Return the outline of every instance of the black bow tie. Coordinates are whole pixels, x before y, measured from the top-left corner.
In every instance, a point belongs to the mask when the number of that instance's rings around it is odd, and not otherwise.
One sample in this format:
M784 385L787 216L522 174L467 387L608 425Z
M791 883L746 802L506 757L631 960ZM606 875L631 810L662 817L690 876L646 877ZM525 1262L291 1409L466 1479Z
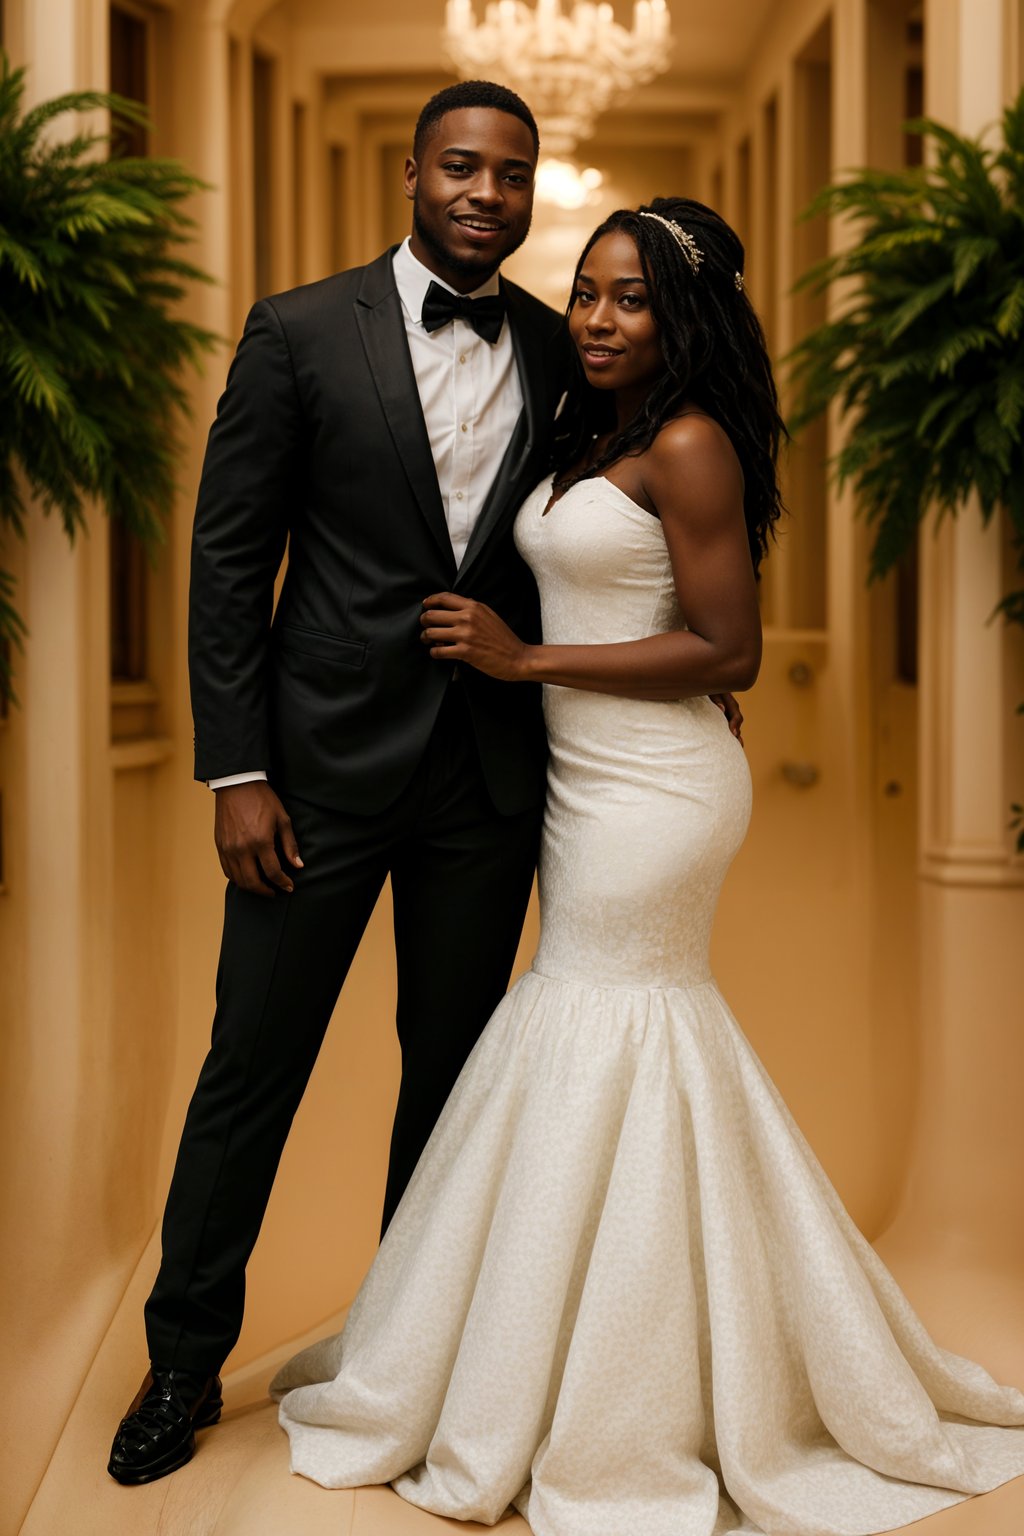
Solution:
M421 317L424 328L428 333L432 333L458 317L467 320L480 337L492 344L496 343L500 335L506 310L505 299L499 294L472 299L452 292L431 280L423 302Z

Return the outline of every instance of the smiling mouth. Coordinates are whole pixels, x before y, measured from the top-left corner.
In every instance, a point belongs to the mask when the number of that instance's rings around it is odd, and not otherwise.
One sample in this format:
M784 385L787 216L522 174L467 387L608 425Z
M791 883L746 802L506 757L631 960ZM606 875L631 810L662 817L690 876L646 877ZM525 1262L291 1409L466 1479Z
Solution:
M453 216L455 222L462 227L481 233L497 233L507 228L506 224L502 221L475 216Z
M596 358L607 358L621 355L622 350L596 344L585 344L581 349L586 356Z

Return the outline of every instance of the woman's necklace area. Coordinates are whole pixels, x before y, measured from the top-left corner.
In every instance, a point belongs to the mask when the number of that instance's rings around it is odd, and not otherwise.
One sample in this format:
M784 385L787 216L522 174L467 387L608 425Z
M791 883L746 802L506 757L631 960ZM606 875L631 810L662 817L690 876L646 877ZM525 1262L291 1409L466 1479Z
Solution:
M596 445L599 441L599 433L593 433L587 452L581 464L576 468L552 479L549 498L541 516L546 516L551 509L572 486L580 481L592 467L600 455ZM613 434L608 432L605 437L609 442Z
M562 474L553 484L553 490L558 491L569 486L591 469L602 451L597 447L603 436L605 447L611 439L614 433L606 433L602 435L595 432L591 434L591 438L587 450L581 463L575 468Z

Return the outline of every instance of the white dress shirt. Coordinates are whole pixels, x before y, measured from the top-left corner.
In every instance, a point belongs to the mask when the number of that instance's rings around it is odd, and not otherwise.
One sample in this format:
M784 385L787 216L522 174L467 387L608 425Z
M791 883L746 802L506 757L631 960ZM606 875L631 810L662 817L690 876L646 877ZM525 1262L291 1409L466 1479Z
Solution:
M420 314L430 281L456 293L414 256L407 238L393 257L394 274L419 395L456 564L460 566L473 529L508 446L524 403L507 317L496 344L485 341L461 316L430 334L424 329ZM213 789L267 777L262 769L208 781ZM497 272L467 297L475 299L500 292Z
M417 386L456 562L460 565L473 528L503 458L524 403L507 319L495 344L488 343L461 317L429 334L422 325L421 310L431 280L451 293L457 291L433 275L413 254L407 239L395 254L394 269ZM467 296L474 299L499 293L498 273Z

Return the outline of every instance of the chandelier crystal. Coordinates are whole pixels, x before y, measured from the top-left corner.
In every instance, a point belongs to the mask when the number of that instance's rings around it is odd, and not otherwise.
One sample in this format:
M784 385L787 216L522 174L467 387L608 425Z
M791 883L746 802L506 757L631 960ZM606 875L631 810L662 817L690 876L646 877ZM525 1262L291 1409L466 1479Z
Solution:
M574 162L554 157L545 157L538 164L534 195L539 200L567 210L575 210L598 200L604 177L599 169L592 167L581 169Z
M631 30L616 22L612 4L575 0L568 14L563 14L561 0L538 0L534 9L521 0L488 0L482 22L477 21L472 0L447 0L444 40L448 58L462 78L480 77L499 78L517 90L528 102L540 125L545 152L563 157L592 135L597 117L611 105L667 68L672 39L666 0L635 0Z

